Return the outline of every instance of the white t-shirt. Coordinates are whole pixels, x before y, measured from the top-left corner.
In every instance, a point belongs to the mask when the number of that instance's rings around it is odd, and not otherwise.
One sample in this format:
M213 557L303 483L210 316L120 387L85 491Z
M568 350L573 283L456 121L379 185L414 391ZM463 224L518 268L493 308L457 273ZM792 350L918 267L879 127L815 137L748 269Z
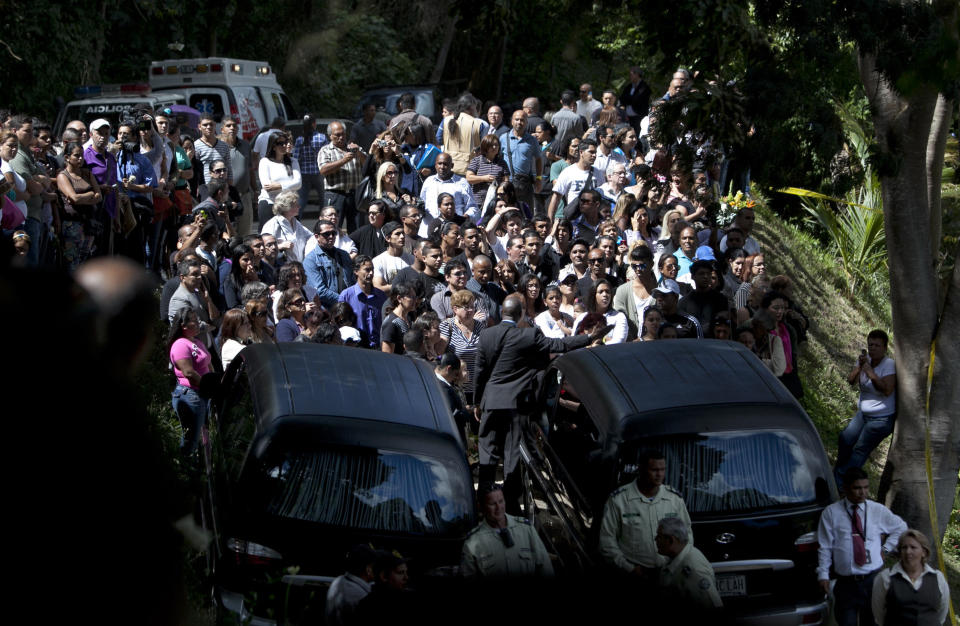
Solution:
M8 172L12 174L14 179L14 187L17 192L24 192L26 189L26 182L12 167L7 161L0 161L0 173L6 174ZM24 200L11 200L20 210L26 218L28 213L28 209Z
M274 134L280 132L280 130L271 128L257 136L253 147L253 151L259 154L261 158L265 158L269 137Z
M864 415L877 416L884 416L894 414L896 407L896 391L887 396L878 392L873 383L862 371L859 376L860 397L859 402L859 409ZM896 373L895 361L886 355L877 366L873 368L876 375L881 379L885 377Z
M582 189L585 187L587 179L591 172L582 170L577 164L565 168L554 182L553 188L553 192L562 195L568 204L578 197ZM604 184L605 180L603 172L593 166L592 171L594 178L594 188L598 188Z
M622 343L626 340L628 332L628 322L625 314L610 308L604 315L608 324L615 325L603 338L602 343L607 344ZM577 334L581 322L586 317L587 313L583 312L577 316L574 328L574 334Z
M565 334L556 321L551 315L549 311L543 311L535 317L534 321L537 327L540 328L544 336L551 338L565 338ZM561 313L564 325L571 329L573 324L573 319L569 314Z
M406 267L413 265L415 261L414 257L410 254L405 252L398 257L390 255L388 250L373 258L373 266L375 274L385 283L390 284L398 272Z

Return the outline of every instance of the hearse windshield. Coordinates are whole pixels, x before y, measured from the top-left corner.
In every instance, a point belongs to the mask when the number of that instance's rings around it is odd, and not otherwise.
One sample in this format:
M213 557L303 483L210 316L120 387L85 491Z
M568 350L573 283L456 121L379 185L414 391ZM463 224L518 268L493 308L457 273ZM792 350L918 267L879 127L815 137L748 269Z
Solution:
M662 450L666 458L666 474L664 482L681 492L690 513L712 514L736 512L811 503L817 500L816 481L820 473L813 464L820 456L802 442L807 439L800 434L781 430L772 431L738 431L670 436L624 443L622 458L624 474L635 475L638 470L637 459L638 451L645 446Z
M471 504L462 494L472 493L461 468L455 461L415 453L381 449L329 447L306 451L275 451L267 454L260 474L261 488L257 508L275 516L343 527L419 535L462 536L470 527Z

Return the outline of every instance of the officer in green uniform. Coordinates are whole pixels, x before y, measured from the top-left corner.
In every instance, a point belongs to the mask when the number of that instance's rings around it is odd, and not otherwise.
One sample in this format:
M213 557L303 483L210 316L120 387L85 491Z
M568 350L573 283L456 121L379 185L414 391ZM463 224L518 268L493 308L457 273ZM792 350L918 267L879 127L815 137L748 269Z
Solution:
M713 569L704 555L693 544L688 538L688 528L679 518L665 518L659 523L656 538L657 550L669 561L660 569L659 584L664 591L677 601L677 605L691 611L709 611L723 606L717 588Z
M503 493L500 486L492 483L481 486L479 496L484 519L468 535L462 550L461 573L468 577L487 577L552 576L554 572L550 558L536 531L528 520L506 514Z
M663 483L666 465L663 454L655 450L641 451L639 462L640 471L636 480L614 491L609 498L605 506L599 534L599 551L607 563L625 572L644 577L655 577L657 569L666 564L667 558L657 552L655 541L659 521L668 518L678 518L688 529L688 535L692 544L692 532L689 515L683 500L677 491Z

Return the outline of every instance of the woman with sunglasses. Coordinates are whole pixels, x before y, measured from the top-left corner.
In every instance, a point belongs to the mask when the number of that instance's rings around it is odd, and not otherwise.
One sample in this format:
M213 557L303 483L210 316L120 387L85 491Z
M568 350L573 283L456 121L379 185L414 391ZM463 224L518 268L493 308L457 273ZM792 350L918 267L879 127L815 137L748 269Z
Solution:
M495 185L505 180L509 175L508 167L501 154L501 144L498 136L489 134L484 136L480 143L480 151L478 155L472 158L467 166L466 179L471 186L476 204L481 208L481 215L486 215L487 209L484 203L490 185Z
M261 159L258 170L261 187L258 208L258 217L261 227L267 224L273 214L273 205L280 192L300 190L302 182L299 164L297 160L292 157L292 142L289 136L283 132L277 132L270 136L267 143L266 158Z
M280 269L275 289L271 295L274 319L280 319L279 312L279 303L281 295L289 289L296 289L300 291L306 302L306 310L310 311L319 308L316 299L317 290L306 283L305 272L301 263L292 261L284 264Z
M273 343L275 342L273 329L269 326L268 299L265 297L247 300L244 305L244 308L251 320L252 330L252 343Z
M277 342L293 342L302 333L304 326L303 320L306 310L307 303L300 289L294 288L283 291L278 302L278 319L275 332Z
M617 288L613 302L613 308L626 316L628 327L627 341L631 341L638 336L644 315L646 309L656 304L653 292L657 283L653 270L653 255L648 246L641 244L636 244L629 253L629 266L633 276L632 280L621 285Z
M486 320L475 320L476 300L474 294L468 290L464 289L456 292L452 295L450 300L454 315L440 323L440 352L447 351L452 351L466 364L470 379L464 382L463 389L467 405L475 404L473 395L474 389L476 355L479 347L479 336L486 326Z
M223 292L227 308L234 308L242 305L241 290L246 283L259 280L256 268L256 256L252 248L245 244L240 244L231 250L229 273L223 281Z

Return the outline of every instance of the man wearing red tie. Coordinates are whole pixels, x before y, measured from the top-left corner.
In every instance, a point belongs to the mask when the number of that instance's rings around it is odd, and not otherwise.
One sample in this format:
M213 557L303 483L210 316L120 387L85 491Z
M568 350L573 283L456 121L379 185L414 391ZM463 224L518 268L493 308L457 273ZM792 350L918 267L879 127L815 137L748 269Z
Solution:
M906 522L879 503L868 500L869 482L866 474L861 468L852 468L843 475L843 482L845 497L827 507L821 517L818 530L819 556L818 580L825 593L829 594L831 566L836 578L834 589L834 615L839 626L857 626L858 622L862 625L874 625L871 607L871 592L875 575L883 566L884 555L895 551L900 534L907 529Z

